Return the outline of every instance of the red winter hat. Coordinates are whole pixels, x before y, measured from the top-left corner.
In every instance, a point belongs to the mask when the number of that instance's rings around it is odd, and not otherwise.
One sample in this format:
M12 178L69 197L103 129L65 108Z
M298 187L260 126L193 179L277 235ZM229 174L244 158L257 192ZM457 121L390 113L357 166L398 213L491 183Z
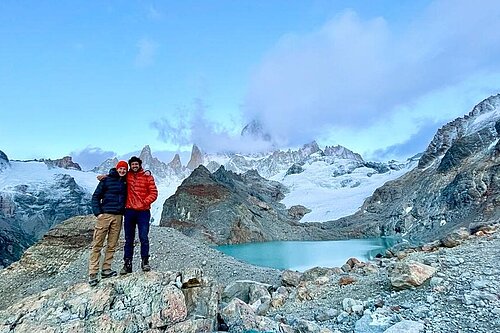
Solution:
M127 162L122 160L123 161L119 161L116 165L116 169L120 169L118 168L123 167L128 170L128 164Z

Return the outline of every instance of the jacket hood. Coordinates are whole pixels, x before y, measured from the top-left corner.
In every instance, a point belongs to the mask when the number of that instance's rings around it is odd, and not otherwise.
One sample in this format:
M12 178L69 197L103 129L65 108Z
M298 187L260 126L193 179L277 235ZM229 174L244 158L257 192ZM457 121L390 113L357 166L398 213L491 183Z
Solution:
M108 176L111 177L115 178L119 178L120 176L117 171L116 168L111 168L109 171L109 172Z

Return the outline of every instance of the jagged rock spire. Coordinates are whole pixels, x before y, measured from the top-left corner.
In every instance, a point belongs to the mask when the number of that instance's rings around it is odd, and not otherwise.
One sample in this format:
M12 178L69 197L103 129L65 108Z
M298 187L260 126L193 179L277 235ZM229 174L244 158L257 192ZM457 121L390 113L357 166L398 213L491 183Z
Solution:
M191 170L193 170L195 169L200 165L204 163L204 160L203 155L201 151L196 144L193 144L193 146L190 160L187 165L187 168Z
M175 155L171 162L170 162L166 165L171 168L176 173L180 173L182 170L183 169L179 154L175 154Z
M152 155L151 149L149 145L146 145L142 150L139 157L142 161L142 165L143 169L151 171L154 176L161 177L165 177L171 173L169 166L165 163L154 157Z
M149 145L146 145L142 150L139 156L143 163L143 165L145 164L150 165L150 163L153 159L151 149Z

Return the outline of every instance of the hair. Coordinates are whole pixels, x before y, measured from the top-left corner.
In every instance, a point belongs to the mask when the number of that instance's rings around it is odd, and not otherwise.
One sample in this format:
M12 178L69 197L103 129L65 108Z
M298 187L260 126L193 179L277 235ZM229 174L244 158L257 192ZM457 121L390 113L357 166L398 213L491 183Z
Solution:
M135 156L133 156L128 160L128 164L130 165L134 162L138 162L141 167L142 165L142 160L139 158Z

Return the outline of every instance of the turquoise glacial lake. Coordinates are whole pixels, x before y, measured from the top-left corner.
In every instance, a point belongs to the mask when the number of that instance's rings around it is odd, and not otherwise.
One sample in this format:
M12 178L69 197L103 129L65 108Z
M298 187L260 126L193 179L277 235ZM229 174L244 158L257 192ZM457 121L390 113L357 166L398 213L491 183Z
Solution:
M354 257L362 261L372 259L378 254L383 254L386 249L394 245L395 241L391 238L375 238L371 239L360 239L329 241L280 241L217 246L216 249L241 261L255 265L280 269L288 269L300 271L302 272L313 267L341 267L349 258Z

